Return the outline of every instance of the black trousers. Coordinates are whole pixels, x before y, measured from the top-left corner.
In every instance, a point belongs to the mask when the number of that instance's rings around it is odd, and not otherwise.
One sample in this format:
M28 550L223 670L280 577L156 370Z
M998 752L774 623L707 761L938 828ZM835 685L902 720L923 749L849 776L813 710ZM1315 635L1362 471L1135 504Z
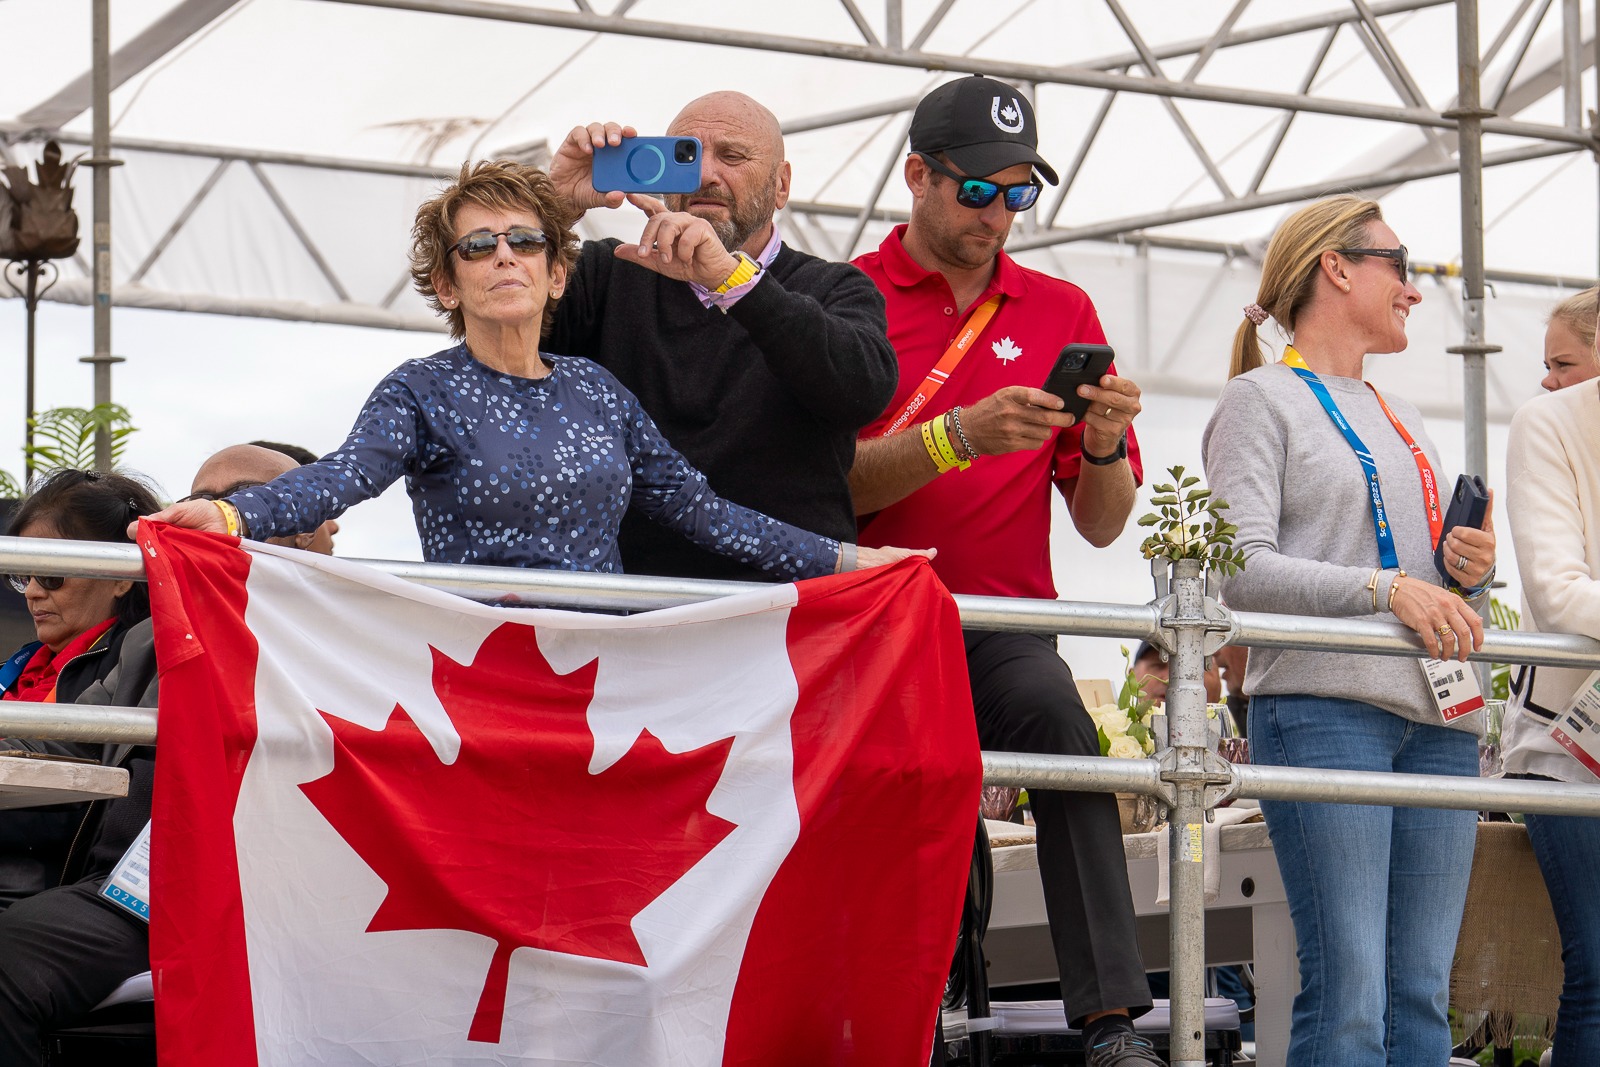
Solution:
M1037 829L1037 853L1050 928L1060 973L1062 997L1067 1018L1076 1026L1090 1013L1124 1007L1138 1017L1152 1002L1139 952L1116 799L1109 793L1028 790ZM980 743L985 750L1068 755L1100 755L1097 730L1079 698L1069 666L1057 654L1054 637L1019 633L965 631L964 638Z
M0 910L0 1063L8 1067L34 1067L43 1063L43 1034L57 1026L81 1018L129 977L149 969L148 930L144 923L98 898L98 884L77 884L46 890Z

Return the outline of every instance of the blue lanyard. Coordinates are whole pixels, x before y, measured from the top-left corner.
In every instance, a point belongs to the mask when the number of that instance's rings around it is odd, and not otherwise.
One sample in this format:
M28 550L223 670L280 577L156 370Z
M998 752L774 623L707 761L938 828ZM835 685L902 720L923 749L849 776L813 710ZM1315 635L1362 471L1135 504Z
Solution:
M43 646L41 642L35 641L22 647L0 667L0 691L8 691L17 680L36 651Z
M1394 538L1388 522L1376 464L1367 448L1339 410L1325 384L1305 364L1302 357L1291 347L1286 350L1284 361L1308 386L1315 397L1351 447L1362 467L1368 484L1368 500L1375 528L1381 566L1385 569L1400 569Z

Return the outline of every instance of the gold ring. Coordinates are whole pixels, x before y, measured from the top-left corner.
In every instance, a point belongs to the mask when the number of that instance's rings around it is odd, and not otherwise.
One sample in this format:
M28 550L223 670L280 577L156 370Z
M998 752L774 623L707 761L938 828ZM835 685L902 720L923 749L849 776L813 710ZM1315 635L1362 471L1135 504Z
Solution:
M1113 417L1113 411L1111 407L1107 405L1105 412L1105 417L1109 418Z
M1445 625L1436 629L1436 634L1441 638L1449 636L1453 636L1454 632L1450 626Z

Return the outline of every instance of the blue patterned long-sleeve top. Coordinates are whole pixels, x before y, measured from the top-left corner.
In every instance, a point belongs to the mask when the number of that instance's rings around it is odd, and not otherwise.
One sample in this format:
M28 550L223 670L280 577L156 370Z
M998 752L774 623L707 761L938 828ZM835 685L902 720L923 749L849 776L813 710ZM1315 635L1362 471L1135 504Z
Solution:
M328 456L228 498L238 507L250 536L261 539L309 530L380 492L404 475L425 558L432 562L488 564L585 571L621 572L617 538L620 521L630 506L696 544L775 575L801 579L834 572L841 545L721 498L661 434L638 400L607 371L585 358L546 355L550 375L534 380L498 372L475 360L463 343L432 356L407 362L388 374L371 394L343 446Z

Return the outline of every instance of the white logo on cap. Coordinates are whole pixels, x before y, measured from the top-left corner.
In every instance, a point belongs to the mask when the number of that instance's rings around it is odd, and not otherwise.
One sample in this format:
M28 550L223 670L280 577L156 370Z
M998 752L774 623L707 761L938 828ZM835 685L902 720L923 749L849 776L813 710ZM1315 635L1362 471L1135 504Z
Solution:
M997 96L993 100L991 108L991 119L998 128L1007 133L1016 134L1022 131L1024 124L1024 116L1017 99L1013 97L1010 104L1002 109L1001 104L1001 97Z

